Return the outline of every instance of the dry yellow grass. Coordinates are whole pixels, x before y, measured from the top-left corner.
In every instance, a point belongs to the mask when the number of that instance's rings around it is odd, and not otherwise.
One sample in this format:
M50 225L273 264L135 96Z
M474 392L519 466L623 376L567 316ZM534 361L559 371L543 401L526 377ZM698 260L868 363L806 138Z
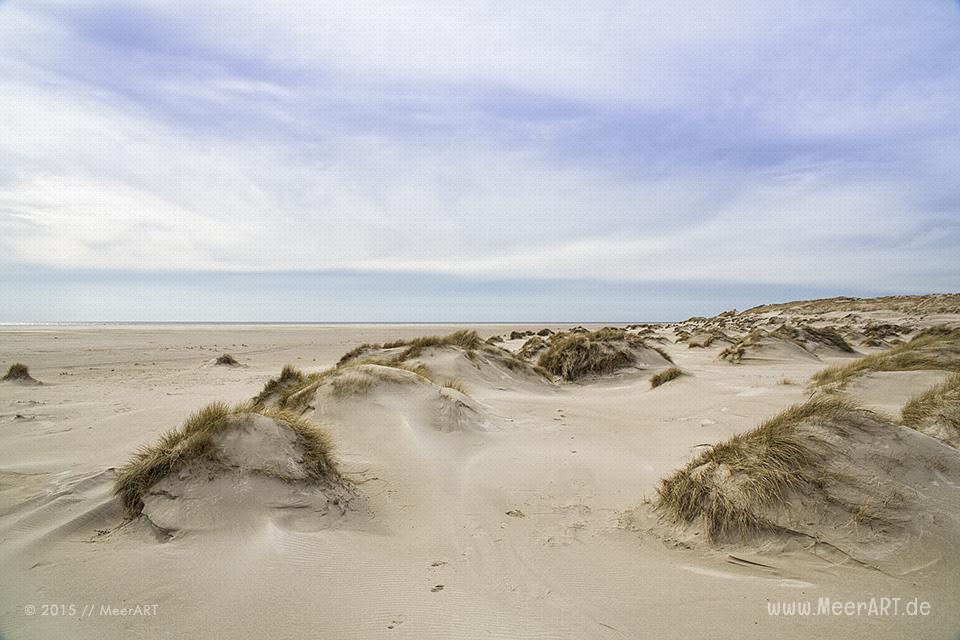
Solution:
M957 373L938 385L911 399L902 409L902 424L937 438L954 447L960 446L960 373Z
M686 374L682 370L677 367L671 367L659 372L650 378L650 383L651 389L658 387L665 383L678 378Z
M446 388L454 389L455 390L466 395L469 395L467 390L462 382L458 380L448 380L442 385Z
M334 395L339 396L360 395L365 393L372 389L377 380L371 375L362 371L351 371L339 375L330 382Z
M866 412L845 400L829 397L820 397L790 408L748 432L740 434L700 454L684 468L662 480L657 490L656 507L668 521L687 524L701 523L710 540L715 541L731 536L742 536L757 531L777 528L765 516L769 510L783 505L793 492L802 492L820 480L824 465L811 448L809 439L798 428L802 423L829 422L844 424L857 424Z
M795 314L813 314L842 311L852 312L881 310L914 313L960 313L960 294L932 294L915 296L890 296L870 298L835 297L831 298L763 305L746 310L739 315L744 315L773 312L781 312Z
M26 381L33 380L28 368L25 364L17 362L11 365L2 380L15 381Z
M295 434L303 454L303 464L313 481L319 481L336 477L337 471L331 456L332 447L326 434L299 415L287 411L266 409L249 404L232 407L224 403L216 402L194 413L179 428L164 433L158 442L137 452L127 464L118 469L113 491L119 498L127 515L131 517L138 515L143 507L143 496L159 480L195 461L219 462L214 438L218 434L242 424L243 415L258 414L271 418L288 427Z
M633 365L638 360L634 349L643 348L654 349L669 362L671 358L661 349L649 345L640 337L621 329L605 328L594 332L559 333L551 336L548 348L539 356L538 365L550 373L569 381L573 381L588 375L601 375L613 372Z
M381 348L388 349L406 347L404 351L397 355L395 359L400 362L421 355L424 350L432 347L455 346L468 350L478 349L482 345L482 341L476 332L471 330L460 330L446 336L427 336L405 341L404 340L383 344Z
M960 328L954 329L939 327L922 332L909 341L885 351L868 355L847 364L830 367L817 372L812 378L813 385L817 387L830 385L841 388L856 376L875 371L945 370L960 371Z
M546 341L540 336L535 335L527 340L516 354L521 358L529 360L534 357L547 347Z

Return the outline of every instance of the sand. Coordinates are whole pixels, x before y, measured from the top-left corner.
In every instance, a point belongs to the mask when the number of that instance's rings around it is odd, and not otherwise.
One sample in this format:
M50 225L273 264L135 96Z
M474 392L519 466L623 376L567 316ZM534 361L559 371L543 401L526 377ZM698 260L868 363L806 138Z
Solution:
M321 389L306 416L325 427L335 443L341 471L353 489L347 508L313 516L294 500L260 501L272 489L249 485L258 500L245 500L228 478L206 489L223 499L195 520L167 514L173 536L157 535L139 521L126 522L111 489L114 468L213 399L236 403L250 398L288 362L308 371L325 369L358 344L452 332L458 326L151 326L129 326L0 328L0 365L23 360L43 386L0 385L0 632L4 638L253 637L406 638L770 638L949 638L960 629L960 560L950 552L960 540L955 499L932 505L938 524L916 562L883 571L813 549L766 550L749 546L680 545L658 534L655 514L645 503L661 478L688 462L695 453L807 398L810 374L850 357L791 357L789 350L775 350L737 366L717 359L726 342L690 349L666 329L663 347L688 374L652 390L644 371L558 386L485 367L474 374L447 353L435 357L464 383L468 397L418 381L381 383L368 395L334 399L331 389ZM886 597L929 602L929 616L772 616L767 603L816 602L823 596L839 602ZM943 380L944 373L911 372L902 385L886 374L864 379L843 391L891 413L914 393ZM483 338L536 326L473 326ZM109 615L102 609L139 606L150 614ZM209 366L226 351L244 366ZM929 322L959 319L942 313ZM517 350L525 340L506 343Z

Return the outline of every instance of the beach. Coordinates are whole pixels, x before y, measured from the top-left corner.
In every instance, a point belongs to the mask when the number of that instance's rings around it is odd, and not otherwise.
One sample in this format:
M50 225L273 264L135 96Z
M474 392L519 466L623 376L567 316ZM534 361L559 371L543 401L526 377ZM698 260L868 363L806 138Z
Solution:
M377 387L362 397L313 401L306 414L327 432L350 497L342 507L317 515L265 503L247 511L242 493L218 496L218 521L158 531L126 517L113 492L116 470L136 452L213 400L244 403L288 363L309 374L334 366L343 354L360 345L473 329L481 339L504 336L497 349L518 350L529 338L509 339L509 332L568 331L572 325L224 325L7 326L0 329L0 363L29 359L30 373L44 384L0 387L0 565L2 569L0 628L10 638L228 637L445 637L449 638L818 637L828 635L855 638L946 637L960 627L958 565L949 532L957 533L957 500L939 503L941 527L931 529L908 563L887 571L811 545L699 544L668 534L652 504L659 481L707 447L751 428L811 395L806 383L817 371L850 358L774 356L734 365L717 357L725 343L697 349L677 340L677 325L645 325L643 329L686 375L652 389L648 373L630 372L559 384L481 366L458 370L464 395L456 406L473 417L445 426L424 416L416 386L397 393ZM943 371L913 371L890 385L882 374L856 394L875 411L896 412L911 396L947 378ZM781 603L866 602L883 597L928 604L928 615L869 615L780 613ZM225 352L237 359L234 367L213 364ZM949 315L923 319L929 325L958 318Z

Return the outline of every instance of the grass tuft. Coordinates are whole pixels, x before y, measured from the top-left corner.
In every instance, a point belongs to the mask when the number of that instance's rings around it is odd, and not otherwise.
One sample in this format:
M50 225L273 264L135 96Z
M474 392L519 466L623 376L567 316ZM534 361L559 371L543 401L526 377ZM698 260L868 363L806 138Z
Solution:
M362 395L372 389L376 381L373 376L363 371L347 371L332 380L331 385L334 396Z
M270 379L259 394L253 398L252 402L256 405L260 405L267 401L271 396L303 381L306 376L298 369L289 364L284 366L279 377Z
M471 330L460 330L446 336L426 336L407 341L397 341L384 344L383 348L388 349L406 347L395 359L400 362L419 356L426 348L446 346L456 346L468 350L478 349L483 343L476 332Z
M144 496L155 483L195 461L220 463L214 436L243 424L242 417L254 414L259 414L273 419L292 429L303 452L303 465L313 481L335 478L337 471L331 456L332 447L326 434L301 416L287 411L266 409L249 404L232 407L223 402L215 402L189 416L179 428L164 433L156 444L139 450L128 463L118 469L114 485L114 492L119 498L128 517L134 517L142 511Z
M2 380L18 381L23 380L33 380L33 379L29 372L27 365L18 362L11 365Z
M934 327L918 334L910 341L881 352L868 355L847 364L830 367L817 372L812 378L812 384L816 387L831 385L842 389L852 378L869 372L890 371L935 370L960 371L960 328Z
M738 434L700 454L684 468L663 479L658 487L655 506L668 521L685 524L701 523L711 542L731 536L743 536L757 531L777 529L767 516L770 511L785 506L792 492L801 492L817 483L824 472L821 461L810 446L811 438L798 427L804 424L816 423L857 424L867 412L848 401L830 397L818 397L784 411L749 432Z
M336 366L341 366L358 357L367 351L382 348L381 345L368 343L365 343L349 351L342 356Z
M953 375L942 383L913 398L905 404L902 410L902 423L906 426L928 434L954 447L960 447L960 372Z
M518 357L528 360L534 357L547 347L546 341L540 335L535 335L525 342L517 353Z
M671 367L659 372L650 378L650 383L651 389L658 387L665 383L680 377L686 375L682 370L677 367Z
M465 395L469 395L467 389L461 381L453 379L455 380L449 380L444 383L442 387L453 389Z
M240 363L230 354L225 353L220 356L216 358L215 364L220 365L225 365L230 366L237 365Z
M541 353L537 364L550 373L566 380L571 381L590 375L601 375L613 372L633 365L637 359L635 348L652 348L662 355L668 362L672 362L668 354L659 348L650 346L640 337L623 329L606 328L591 332L572 332L552 335L546 350Z

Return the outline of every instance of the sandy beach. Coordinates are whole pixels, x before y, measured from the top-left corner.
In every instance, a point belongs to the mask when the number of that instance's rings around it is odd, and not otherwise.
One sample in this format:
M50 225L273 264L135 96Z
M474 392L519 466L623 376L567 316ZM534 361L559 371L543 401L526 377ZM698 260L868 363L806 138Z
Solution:
M729 540L714 544L663 522L653 504L659 482L710 446L751 428L811 395L808 380L818 371L884 349L853 344L858 354L750 350L738 364L720 358L726 341L695 349L687 344L694 323L644 326L629 330L662 350L686 375L651 389L653 369L630 369L567 383L497 366L498 350L518 351L530 336L509 339L510 332L570 331L571 325L186 325L10 326L0 328L0 363L23 360L41 385L7 383L0 387L0 623L4 638L256 637L387 638L612 638L767 637L948 638L960 627L957 545L960 537L956 465L906 472L926 514L921 529L891 536L864 528L864 547L877 550L871 561L823 541ZM215 399L236 404L253 398L287 363L307 373L323 371L359 345L450 333L462 329L505 338L468 359L455 347L432 347L417 355L433 373L457 377L456 414L427 410L442 395L421 378L407 387L381 381L362 394L343 396L317 388L302 412L329 434L348 498L327 510L280 503L240 473L216 481L192 511L185 497L161 509L148 499L144 514L129 520L112 491L117 469L135 453ZM948 377L946 370L867 374L840 392L879 413L895 415L908 399ZM823 598L846 603L899 597L900 615L775 615L772 605L811 602L815 611ZM859 321L841 320L843 312L817 317L815 324L848 325L899 321L913 330L960 321L960 314L918 315L886 310L861 313ZM955 449L922 435L936 455L959 457ZM904 615L907 602L927 603L928 615ZM223 352L235 357L234 367L213 364Z

